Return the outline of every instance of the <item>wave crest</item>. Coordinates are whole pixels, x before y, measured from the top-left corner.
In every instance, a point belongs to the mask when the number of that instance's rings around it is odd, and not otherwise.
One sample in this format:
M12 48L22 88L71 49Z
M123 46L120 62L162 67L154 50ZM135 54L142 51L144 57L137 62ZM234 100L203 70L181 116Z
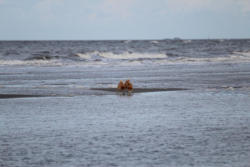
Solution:
M125 66L149 64L188 64L211 63L250 63L250 51L246 52L235 52L229 56L215 57L186 57L174 56L158 53L133 53L127 52L119 54L116 54L112 52L100 52L96 51L94 52L82 53L78 53L73 56L78 57L73 59L69 59L69 57L62 57L59 59L53 59L40 57L36 57L32 59L26 60L28 59L22 60L0 60L0 65L22 65L45 66L50 66L71 65L71 64L78 65L92 66L97 65L118 65ZM84 59L84 61L81 60Z
M166 54L158 53L134 53L126 52L118 54L111 52L103 52L93 51L95 52L82 53L78 53L75 55L81 58L88 59L94 59L98 57L98 58L113 59L118 59L122 60L122 59L126 60L147 59L162 59L167 58L167 56Z
M0 60L0 65L29 65L38 66L42 65L42 66L46 65L50 65L55 66L62 65L62 63L57 61L51 60L24 60L26 61L20 60Z

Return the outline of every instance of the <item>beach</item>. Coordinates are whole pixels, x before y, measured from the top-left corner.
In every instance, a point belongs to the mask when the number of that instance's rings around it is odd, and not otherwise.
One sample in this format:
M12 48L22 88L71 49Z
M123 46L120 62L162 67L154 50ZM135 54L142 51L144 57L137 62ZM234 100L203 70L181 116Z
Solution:
M66 42L57 43L53 46L45 42L29 43L22 48L23 43L0 43L1 52L0 73L0 166L7 167L19 166L24 167L98 166L198 166L216 166L221 167L232 166L245 167L250 165L250 146L250 65L248 41L185 41L161 41L157 42L147 41L117 42L117 41L78 42L72 44L78 52L85 49L84 53L76 55L67 49ZM130 94L119 92L116 88L119 81L129 79L133 83L134 89ZM12 48L19 47L18 54L6 50L8 45ZM210 43L215 50L209 52L205 49ZM197 43L204 47L202 52L201 47L197 48ZM225 48L223 54L220 48ZM116 53L117 49L123 53ZM194 50L200 53L193 54ZM94 49L98 50L93 54Z

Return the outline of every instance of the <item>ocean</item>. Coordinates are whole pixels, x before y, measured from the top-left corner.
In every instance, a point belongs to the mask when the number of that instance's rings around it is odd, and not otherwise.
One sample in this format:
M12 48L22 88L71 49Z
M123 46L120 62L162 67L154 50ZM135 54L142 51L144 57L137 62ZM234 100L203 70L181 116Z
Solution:
M131 41L127 40L121 41L0 41L0 65L59 65L74 65L91 66L96 65L105 66L148 65L155 64L160 65L182 63L202 63L207 62L224 63L249 62L250 40L246 39L241 40L145 40Z
M10 167L19 166L23 167L100 166L192 166L223 167L229 166L248 167L250 162L250 39L223 39L195 40L168 39L164 40L66 41L0 41L0 167ZM128 79L133 83L134 91L129 94L116 91L117 84Z

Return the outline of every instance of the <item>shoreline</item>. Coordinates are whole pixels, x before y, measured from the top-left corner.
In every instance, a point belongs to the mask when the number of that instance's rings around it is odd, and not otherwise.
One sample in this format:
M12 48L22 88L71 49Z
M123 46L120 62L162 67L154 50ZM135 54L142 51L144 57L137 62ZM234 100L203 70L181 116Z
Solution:
M72 94L68 95L64 94L42 94L44 95L38 94L4 94L0 94L0 99L4 99L19 98L23 98L40 97L57 97L61 96L70 97L82 95L101 95L95 92L96 91L101 91L117 93L126 93L129 91L118 91L117 88L90 88L89 90L94 92L92 93L86 93L82 92L79 94ZM136 88L132 91L128 93L142 93L155 92L172 91L181 91L188 90L190 89L180 88ZM106 94L101 94L104 95Z
M48 97L44 95L36 95L22 94L0 94L0 99L4 99L17 98L22 98L37 97Z

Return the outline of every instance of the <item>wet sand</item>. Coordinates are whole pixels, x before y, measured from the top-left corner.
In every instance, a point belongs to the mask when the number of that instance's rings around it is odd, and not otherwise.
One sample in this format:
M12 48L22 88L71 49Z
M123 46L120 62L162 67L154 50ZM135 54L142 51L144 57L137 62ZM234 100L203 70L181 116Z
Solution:
M17 98L22 98L39 97L63 97L85 95L90 95L90 93L86 94L84 94L84 89L81 93L81 94L61 94L42 95L22 94L0 94L0 99ZM133 90L128 93L131 93L131 94L138 93L157 92L172 91L181 91L188 90L190 89L180 88L134 88ZM127 91L120 91L115 88L91 88L88 90L93 90L92 93L92 95L101 95L95 92L96 91L106 91L116 93L127 93L129 92Z
M44 97L46 96L40 95L32 95L18 94L0 94L0 99L16 98L22 98L37 97Z

